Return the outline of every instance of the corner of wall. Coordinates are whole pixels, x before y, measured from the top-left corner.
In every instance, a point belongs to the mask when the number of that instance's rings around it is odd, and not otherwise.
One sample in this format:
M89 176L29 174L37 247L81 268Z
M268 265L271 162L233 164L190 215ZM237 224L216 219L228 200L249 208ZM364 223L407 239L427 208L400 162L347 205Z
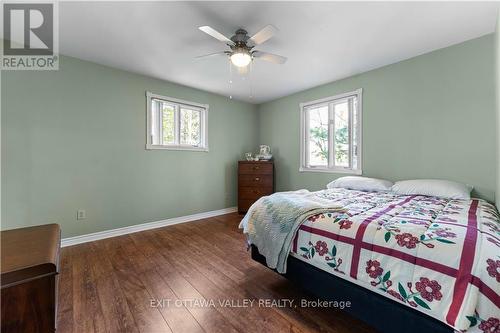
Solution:
M495 202L498 209L500 209L500 9L497 14L497 18L495 34L495 52L496 78L495 82L496 106L496 163L496 181Z
M255 110L257 114L257 119L256 134L258 145L260 145L262 140L261 137L262 133L261 132L261 121L262 115L261 117L262 108L262 104L258 104L256 105L255 106Z

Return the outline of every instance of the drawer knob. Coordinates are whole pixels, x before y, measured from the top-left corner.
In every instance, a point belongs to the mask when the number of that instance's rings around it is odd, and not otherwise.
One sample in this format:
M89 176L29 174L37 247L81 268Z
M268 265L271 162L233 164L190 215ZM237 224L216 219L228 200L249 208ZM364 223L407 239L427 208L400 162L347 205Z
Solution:
M256 176L255 181L260 181L260 179L261 178L257 177Z
M259 166L254 166L253 169L255 170L259 170Z

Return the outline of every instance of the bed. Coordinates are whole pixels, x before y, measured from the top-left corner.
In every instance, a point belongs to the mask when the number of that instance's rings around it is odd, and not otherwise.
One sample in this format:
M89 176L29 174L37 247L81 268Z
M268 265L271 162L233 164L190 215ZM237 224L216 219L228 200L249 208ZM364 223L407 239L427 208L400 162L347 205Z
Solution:
M317 295L327 299L351 299L353 306L351 313L384 332L409 332L413 331L446 332L460 331L500 333L500 229L499 216L494 206L480 199L460 200L417 195L398 195L391 193L356 191L339 188L314 192L290 192L278 194L278 199L266 196L257 201L241 223L252 245L252 258L284 274ZM283 241L280 258L275 258L270 253L271 243L276 241L276 235L261 239L255 235L268 233L274 220L285 218L286 222L296 226L288 229ZM302 196L308 197L296 211L289 204L302 200ZM308 210L306 206L317 201L322 203ZM278 224L278 234L284 230L283 224ZM284 266L278 263L285 259Z

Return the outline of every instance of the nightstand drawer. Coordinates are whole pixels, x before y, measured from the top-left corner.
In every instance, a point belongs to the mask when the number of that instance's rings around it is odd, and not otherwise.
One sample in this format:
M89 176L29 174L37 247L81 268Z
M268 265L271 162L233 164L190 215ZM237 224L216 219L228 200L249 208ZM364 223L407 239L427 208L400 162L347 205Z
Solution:
M239 178L239 186L242 187L272 187L273 185L273 176L271 175L260 175L256 174L258 175L240 175Z
M273 171L273 164L269 163L240 163L238 171L240 175L243 174L251 174L249 175L258 174L263 174L272 175Z
M238 198L241 199L251 199L256 200L263 196L269 195L273 193L273 188L271 187L240 187L239 189Z

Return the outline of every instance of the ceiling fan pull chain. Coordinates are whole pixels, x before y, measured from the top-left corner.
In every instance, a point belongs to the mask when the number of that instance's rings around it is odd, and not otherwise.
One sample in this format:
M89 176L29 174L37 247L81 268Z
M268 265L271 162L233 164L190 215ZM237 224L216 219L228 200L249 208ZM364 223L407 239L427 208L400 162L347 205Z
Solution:
M232 90L233 79L232 74L232 64L228 56L229 73L229 78L228 82L230 90L231 92ZM229 98L232 99L232 95L229 95Z
M249 65L249 71L248 76L249 80L250 92L250 99L253 99L253 77L252 73L253 69L253 65L251 62Z

